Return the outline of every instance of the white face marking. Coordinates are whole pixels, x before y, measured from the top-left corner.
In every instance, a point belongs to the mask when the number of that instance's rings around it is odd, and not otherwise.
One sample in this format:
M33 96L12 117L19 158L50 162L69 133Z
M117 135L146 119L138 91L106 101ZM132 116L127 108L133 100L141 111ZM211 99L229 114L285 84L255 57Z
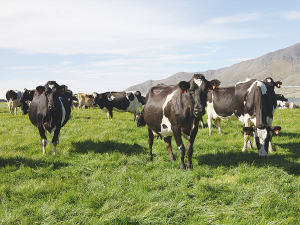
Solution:
M167 105L169 101L171 101L176 91L173 92L167 96L167 97L164 103L162 108L163 110L163 116L161 124L161 134L163 137L172 136L173 136L173 131L171 129L171 123L167 117L165 115L164 110Z
M94 99L95 98L97 97L97 93L94 92L93 95Z
M113 101L115 98L112 94L108 99L108 101Z
M258 136L261 147L258 151L259 156L267 156L268 154L266 150L265 142L268 134L268 131L265 129L261 129L257 128L257 136ZM269 144L268 142L267 144Z
M272 82L272 81L269 77L267 80L268 83Z
M194 82L200 87L203 81L202 79L194 79Z
M51 84L53 85L49 85L49 88L53 89L55 86L55 84Z

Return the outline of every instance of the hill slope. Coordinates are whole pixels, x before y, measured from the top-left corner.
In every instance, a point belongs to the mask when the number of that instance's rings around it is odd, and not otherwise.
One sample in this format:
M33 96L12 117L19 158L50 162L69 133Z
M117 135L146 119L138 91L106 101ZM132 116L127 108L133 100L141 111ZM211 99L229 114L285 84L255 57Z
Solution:
M238 81L243 81L247 78L253 78L261 80L265 79L267 77L271 77L275 80L281 80L284 86L300 86L300 43L299 43L292 46L272 52L258 58L241 62L228 67L215 70L210 70L202 72L195 72L197 73L201 73L205 75L207 79L219 79L222 86L228 86L235 85ZM148 91L150 87L154 86L159 83L170 84L177 84L181 80L190 80L194 73L179 72L163 80L149 80L145 82L128 88L127 91L132 90L140 90L144 95ZM294 97L300 97L299 93Z

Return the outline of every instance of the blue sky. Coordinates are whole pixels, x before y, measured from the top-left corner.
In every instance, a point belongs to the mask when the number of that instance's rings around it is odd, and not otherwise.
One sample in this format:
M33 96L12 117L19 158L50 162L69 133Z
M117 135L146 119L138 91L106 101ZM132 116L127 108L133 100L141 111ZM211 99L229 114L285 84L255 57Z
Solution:
M49 80L55 80L61 84L65 84L75 93L82 92L86 93L112 91L121 91L133 85L138 84L150 79L154 80L166 78L178 72L196 72L227 67L239 62L261 56L279 49L285 48L300 42L300 0L254 0L250 1L240 0L128 0L25 0L2 0L0 4L0 78L0 98L5 98L5 92L10 89L33 89L39 85L43 85Z

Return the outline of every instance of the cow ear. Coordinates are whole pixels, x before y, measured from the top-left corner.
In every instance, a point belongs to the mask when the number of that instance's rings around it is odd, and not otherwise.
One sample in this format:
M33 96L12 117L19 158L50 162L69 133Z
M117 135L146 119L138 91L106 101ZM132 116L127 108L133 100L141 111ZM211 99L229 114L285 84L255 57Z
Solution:
M219 80L215 79L210 81L211 86L211 90L216 91L217 91L217 90L221 83Z
M281 127L279 126L273 126L269 128L271 128L271 132L272 130L275 134L279 134L279 132L281 129Z
M244 127L243 130L246 134L247 135L251 135L252 131L253 133L254 131L253 127Z
M41 94L45 91L45 87L43 86L40 86L36 87L37 92L40 94Z
M189 83L185 81L181 81L179 84L180 90L181 88L181 90L182 95L185 91L186 93L189 88L190 88L190 84Z
M276 87L279 88L281 87L282 83L283 82L277 81L276 83Z

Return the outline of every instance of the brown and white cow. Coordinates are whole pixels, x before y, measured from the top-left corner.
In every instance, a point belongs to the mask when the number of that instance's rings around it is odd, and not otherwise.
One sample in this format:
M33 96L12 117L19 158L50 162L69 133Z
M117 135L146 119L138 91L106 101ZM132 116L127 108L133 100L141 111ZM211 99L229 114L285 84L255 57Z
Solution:
M95 92L94 94L93 92L93 105L98 105L100 109L107 113L108 119L108 120L113 118L113 111L122 112L129 112L135 115L140 112L139 111L139 101L135 94L131 92L107 92L99 94Z
M36 87L31 103L28 110L29 118L31 122L39 131L42 140L43 152L45 155L47 142L46 131L50 132L54 130L54 133L52 141L53 145L53 154L56 154L56 147L58 143L60 129L66 124L70 117L71 113L70 107L67 96L65 95L63 87L59 85L54 81L48 81L45 86L40 86Z
M83 106L88 107L92 107L92 105L94 109L93 102L93 98L92 100L93 95L92 94L78 93L76 95L75 93L75 98L77 98L78 102L78 109L79 109L83 110L82 109Z
M148 132L149 154L152 158L153 135L156 134L164 138L165 144L169 153L170 160L173 161L175 160L171 147L171 137L174 136L178 149L181 160L181 164L180 168L184 170L186 167L184 161L185 151L187 151L188 160L187 165L188 168L192 168L192 164L193 144L198 131L199 121L205 113L205 109L208 90L212 87L211 83L205 79L205 77L201 74L195 74L189 82L182 81L177 85L165 85L161 84L151 88L146 97L146 103L141 116L138 121L138 126L148 124ZM186 150L183 144L182 135L186 137L188 140Z
M9 110L12 116L13 114L14 116L14 110L16 115L17 115L17 107L22 107L22 103L19 100L21 96L21 91L15 90L16 91L12 90L8 90L6 93L7 105L8 103ZM23 115L23 110L22 113Z

